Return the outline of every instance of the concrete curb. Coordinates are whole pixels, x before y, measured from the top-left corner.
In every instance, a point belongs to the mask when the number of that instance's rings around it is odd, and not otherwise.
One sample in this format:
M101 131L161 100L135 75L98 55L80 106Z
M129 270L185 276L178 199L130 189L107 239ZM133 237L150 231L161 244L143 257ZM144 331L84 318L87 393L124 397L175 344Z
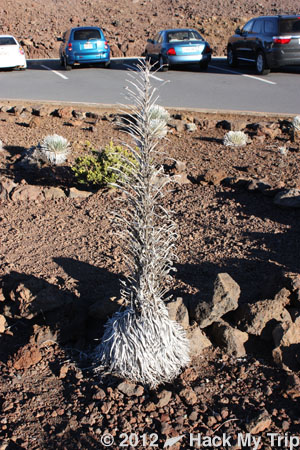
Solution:
M20 105L25 106L50 105L54 107L71 106L75 108L88 109L92 111L110 110L116 112L120 112L121 105L115 104L107 104L83 102L52 101L46 100L4 99L0 99L0 104L6 103L7 105L16 106ZM169 112L177 111L191 113L196 113L210 115L208 116L222 115L259 117L280 118L290 118L296 115L292 113L277 113L236 110L197 108L175 107L165 107ZM122 105L122 108L126 107L126 105Z

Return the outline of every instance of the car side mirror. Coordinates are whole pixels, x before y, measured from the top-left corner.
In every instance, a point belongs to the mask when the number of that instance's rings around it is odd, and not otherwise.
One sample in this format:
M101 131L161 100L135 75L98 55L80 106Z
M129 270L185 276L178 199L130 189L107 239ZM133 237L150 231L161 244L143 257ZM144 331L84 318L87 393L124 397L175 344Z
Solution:
M147 43L154 44L154 40L152 39L147 39Z
M240 28L241 27L237 27L235 31L235 34L240 35L242 34L242 32Z

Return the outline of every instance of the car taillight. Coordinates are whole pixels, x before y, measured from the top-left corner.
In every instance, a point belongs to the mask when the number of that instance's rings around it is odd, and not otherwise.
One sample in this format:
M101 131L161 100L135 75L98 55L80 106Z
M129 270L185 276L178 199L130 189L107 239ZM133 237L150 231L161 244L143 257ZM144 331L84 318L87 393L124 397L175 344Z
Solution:
M105 41L104 46L105 49L108 49L108 43L109 42Z
M273 37L273 42L277 44L287 44L291 41L291 37L283 37L277 36L279 37Z
M206 46L204 50L204 53L212 53L212 50L210 46Z
M21 55L24 55L25 53L22 47L19 47L19 51Z
M68 50L71 51L72 51L72 43L69 43L68 46Z
M170 48L167 52L167 55L174 56L176 55L176 52L174 48Z

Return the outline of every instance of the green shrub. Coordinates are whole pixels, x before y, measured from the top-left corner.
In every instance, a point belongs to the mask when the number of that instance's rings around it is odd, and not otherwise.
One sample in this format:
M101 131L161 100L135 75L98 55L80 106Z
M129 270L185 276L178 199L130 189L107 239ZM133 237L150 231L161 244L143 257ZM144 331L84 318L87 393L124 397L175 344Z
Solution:
M75 164L72 169L79 183L88 185L97 186L114 185L120 178L120 176L127 176L131 174L133 168L136 163L135 159L129 150L119 145L114 145L112 141L103 149L99 151L90 148L91 154L76 159Z

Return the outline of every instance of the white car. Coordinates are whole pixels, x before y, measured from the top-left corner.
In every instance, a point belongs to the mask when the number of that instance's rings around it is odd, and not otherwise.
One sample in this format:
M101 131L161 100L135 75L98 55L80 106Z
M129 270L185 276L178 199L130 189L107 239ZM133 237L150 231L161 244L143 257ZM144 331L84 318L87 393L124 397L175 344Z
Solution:
M0 68L13 68L26 69L27 67L26 58L25 53L23 49L14 37L10 35L0 35Z

